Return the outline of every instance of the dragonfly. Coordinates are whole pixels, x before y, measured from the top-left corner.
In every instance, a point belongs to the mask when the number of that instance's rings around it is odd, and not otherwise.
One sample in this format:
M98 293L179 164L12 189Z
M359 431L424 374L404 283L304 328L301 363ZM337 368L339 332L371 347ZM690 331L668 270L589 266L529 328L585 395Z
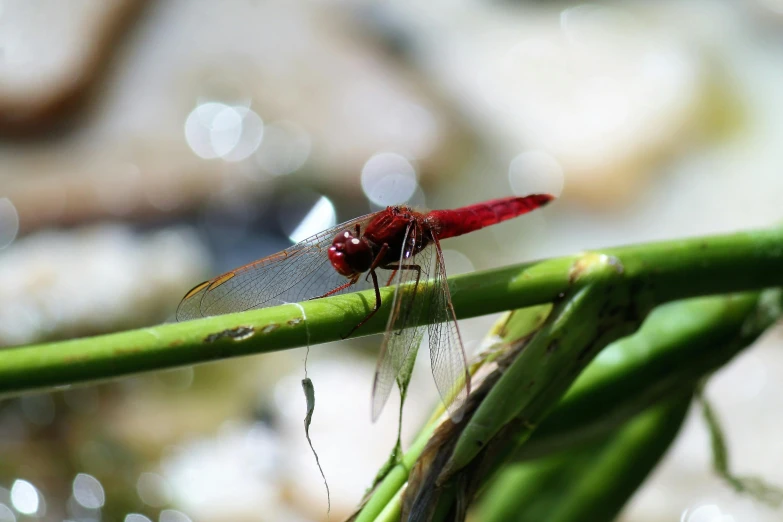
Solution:
M329 228L282 251L230 271L197 285L185 295L177 309L177 320L181 321L332 296L348 291L374 288L375 305L343 338L349 337L378 312L382 305L380 286L394 286L392 303L373 381L372 402L372 421L377 420L398 378L415 355L426 331L429 335L429 351L432 374L437 388L452 421L457 422L462 418L464 405L470 392L470 378L465 351L447 282L441 241L475 231L527 213L544 206L555 198L548 194L534 194L522 197L508 197L448 210L418 211L406 206L392 206Z

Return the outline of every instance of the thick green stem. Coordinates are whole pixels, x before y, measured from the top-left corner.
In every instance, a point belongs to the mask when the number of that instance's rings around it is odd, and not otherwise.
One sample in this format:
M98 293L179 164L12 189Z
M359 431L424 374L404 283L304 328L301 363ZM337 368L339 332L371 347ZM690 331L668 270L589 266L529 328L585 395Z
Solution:
M589 365L530 439L516 450L518 434L513 434L508 441L508 455L526 461L602 439L652 404L687 393L695 387L699 380L713 372L750 344L783 314L783 292L775 289L770 291L691 299L662 306L651 314L638 332L607 347L604 355ZM538 307L515 312L498 326L494 334L502 336L506 343L515 343L527 337L546 311ZM409 475L401 467L396 474L387 476L383 487L374 491L369 502L361 513L363 520L372 520L387 502L401 502L399 497L392 500L404 485ZM414 462L424 450L426 439L432 436L434 426L429 424L405 454L406 462ZM483 480L489 480L492 474L490 470Z
M599 522L611 522L663 456L679 431L688 410L690 394L683 397L665 402L640 415L618 431L605 450L596 455L596 462L584 471L563 502L547 518L552 522L578 522L584 520Z
M639 309L626 285L619 284L624 274L614 261L604 256L585 257L578 272L573 273L576 281L588 280L589 285L569 291L554 308L543 327L524 348L489 391L469 420L457 442L445 474L456 472L468 464L514 419L527 426L530 434L549 408L568 388L581 371L600 350L609 343L632 332L641 324L647 310Z
M299 306L288 305L176 324L169 324L103 336L0 350L0 394L12 394L29 390L108 379L114 377L250 354L261 353L338 340L346 333L347 325L358 323L372 305L373 297L368 291L303 303ZM783 228L603 250L603 254L616 257L623 274L623 284L649 302L645 306L693 296L759 289L779 285L783 280ZM535 263L524 264L451 278L449 283L457 317L464 318L549 302L583 284L573 278L573 268L583 256L577 255ZM384 307L356 334L365 335L382 332L388 316L391 289L382 289Z
M536 461L509 466L494 483L480 503L480 519L487 522L500 522L521 520L563 522L577 522L586 520L597 522L614 520L617 514L660 459L676 436L688 410L692 393L686 393L647 410L623 425L590 444L575 447Z
M575 444L613 429L652 404L696 386L699 380L722 366L743 349L748 346L783 314L783 294L778 288L760 294L755 292L693 299L664 305L654 310L638 332L607 347L602 353L577 379L555 409L516 454L517 459L532 459Z

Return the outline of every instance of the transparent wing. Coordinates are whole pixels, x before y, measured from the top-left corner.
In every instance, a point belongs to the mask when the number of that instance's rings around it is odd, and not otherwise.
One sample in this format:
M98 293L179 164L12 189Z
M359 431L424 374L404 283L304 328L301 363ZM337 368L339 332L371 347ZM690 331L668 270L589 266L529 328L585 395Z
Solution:
M405 363L415 356L427 325L416 326L428 312L429 302L427 298L431 263L431 248L427 248L414 255L423 238L421 227L416 222L412 222L407 231L396 273L392 282L396 287L386 331L382 345L373 385L372 402L372 420L377 420L402 369L410 366ZM407 386L407 381L400 386Z
M335 271L328 259L327 252L336 234L344 230L354 230L357 224L363 230L376 214L370 214L325 230L282 251L216 277L197 286L187 293L178 307L177 314L178 321L242 311L287 303L299 302L323 295L347 283L348 279ZM373 286L362 278L355 284L335 293L365 289ZM390 272L380 271L378 275L388 279Z
M446 278L446 274L442 251L436 237L430 235L435 266L430 288L430 320L428 326L432 374L439 392L452 420L457 423L463 416L463 407L470 392L470 376L468 370L466 356L457 323Z

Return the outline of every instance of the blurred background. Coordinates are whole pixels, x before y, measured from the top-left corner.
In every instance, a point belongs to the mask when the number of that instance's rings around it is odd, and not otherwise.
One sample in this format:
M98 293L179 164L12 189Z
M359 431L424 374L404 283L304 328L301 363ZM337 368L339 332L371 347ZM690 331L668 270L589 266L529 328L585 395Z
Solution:
M273 252L336 223L395 203L445 209L503 196L546 191L561 197L543 211L443 243L449 273L454 274L605 246L769 226L783 219L783 0L761 0L586 3L484 0L415 2L233 0L229 2L126 0L0 0L0 346L7 347L161 323L171 317L182 294L200 281ZM0 522L39 520L165 522L326 521L326 494L302 429L305 406L301 385L304 351L296 350L144 375L91 386L0 401ZM366 337L312 348L308 365L318 400L310 434L331 487L332 520L350 514L394 444L397 404L394 395L377 425L370 424L370 388L380 338ZM726 424L734 468L782 485L783 365L780 328L719 373L707 388ZM670 453L620 516L623 521L746 522L780 520L780 513L735 494L711 473L709 438L699 416L693 413ZM423 349L405 411L404 435L409 442L438 400ZM468 351L476 351L495 316L460 322Z

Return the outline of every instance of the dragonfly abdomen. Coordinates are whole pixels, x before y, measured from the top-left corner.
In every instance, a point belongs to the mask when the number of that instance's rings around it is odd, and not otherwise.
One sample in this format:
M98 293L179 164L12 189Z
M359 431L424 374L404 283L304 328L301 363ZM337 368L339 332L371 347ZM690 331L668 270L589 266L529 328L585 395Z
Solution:
M493 200L482 203L450 210L438 210L429 212L426 219L433 224L439 239L444 239L461 235L522 215L545 205L555 198L551 195L545 194L535 194L523 197L512 197Z

